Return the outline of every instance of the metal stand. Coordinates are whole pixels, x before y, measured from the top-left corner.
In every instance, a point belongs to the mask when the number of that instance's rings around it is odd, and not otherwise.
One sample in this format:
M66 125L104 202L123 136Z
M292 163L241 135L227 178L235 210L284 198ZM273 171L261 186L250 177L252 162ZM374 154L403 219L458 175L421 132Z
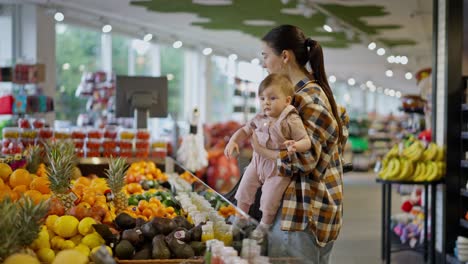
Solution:
M391 241L392 233L391 215L392 201L392 184L417 185L424 185L425 194L424 195L424 244L422 250L425 263L429 262L431 264L435 263L435 236L436 216L435 218L436 211L435 206L437 185L443 183L442 181L424 182L389 181L378 179L376 181L382 185L382 222L381 253L381 259L386 263L391 263L391 253L401 251L408 250L421 251L416 248L406 247L394 248L392 251L392 245ZM430 216L431 218L430 238L428 234L428 220ZM429 204L429 185L431 188L431 203ZM430 204L430 213L429 210L429 206Z

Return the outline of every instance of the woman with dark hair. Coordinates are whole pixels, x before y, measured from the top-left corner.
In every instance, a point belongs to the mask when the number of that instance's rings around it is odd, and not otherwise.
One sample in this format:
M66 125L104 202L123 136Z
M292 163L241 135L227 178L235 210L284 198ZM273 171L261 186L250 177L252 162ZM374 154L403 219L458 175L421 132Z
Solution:
M347 139L347 115L344 109L336 104L332 91L328 83L324 65L323 51L318 42L306 37L300 28L290 25L283 25L273 29L263 37L262 53L265 67L269 73L279 73L287 75L296 86L292 105L296 107L305 126L312 143L310 151L289 156L283 151L274 151L261 147L255 137L252 138L253 146L256 151L273 159L280 159L280 170L286 170L292 163L302 170L294 173L290 184L284 193L281 210L279 210L269 238L269 255L274 256L292 256L301 257L305 263L329 263L331 250L341 228L342 222L343 174L342 151Z

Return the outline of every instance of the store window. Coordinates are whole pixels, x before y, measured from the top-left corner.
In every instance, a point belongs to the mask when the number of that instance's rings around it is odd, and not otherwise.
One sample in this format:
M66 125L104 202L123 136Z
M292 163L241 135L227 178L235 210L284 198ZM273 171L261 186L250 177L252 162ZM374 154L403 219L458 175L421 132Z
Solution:
M131 40L130 38L114 34L112 36L112 67L115 74L120 75L129 75L129 51L131 44Z
M184 50L180 49L175 49L169 46L162 45L161 47L160 45L161 73L162 76L167 76L168 80L169 97L168 104L168 108L169 113L178 115L178 118L183 116L182 114L184 110L183 104L184 100L183 94L184 86Z
M0 30L1 34L0 49L0 66L12 66L12 20L10 8L6 5L0 5Z
M86 104L87 100L75 96L76 89L80 82L83 72L91 72L101 69L100 55L101 43L101 33L96 30L64 24L57 24L56 29L56 59L57 81L57 89L55 99L55 105L56 119L61 120L68 120L75 124L78 115L86 110Z
M131 42L132 53L131 55L133 59L133 64L134 68L130 72L131 75L142 76L153 76L152 68L151 45L150 43L139 39L132 39Z
M210 123L225 122L227 117L231 116L233 112L233 101L232 99L234 95L234 75L230 70L231 62L226 57L212 56L211 59L211 66L210 68L211 72L209 75L211 78L209 87L212 87L210 91L210 101L211 111L207 115L207 121Z

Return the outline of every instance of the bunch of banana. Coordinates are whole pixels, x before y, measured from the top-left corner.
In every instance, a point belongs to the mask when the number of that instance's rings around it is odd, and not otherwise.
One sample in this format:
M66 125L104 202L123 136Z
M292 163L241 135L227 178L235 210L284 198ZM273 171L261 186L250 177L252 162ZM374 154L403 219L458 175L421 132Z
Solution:
M416 140L408 147L403 150L402 155L404 157L414 162L419 161L423 155L424 151L424 147L420 141Z
M443 151L435 143L431 142L423 153L423 160L428 161L435 161L436 159L439 155L439 151Z
M424 162L418 162L416 165L416 169L413 177L412 180L416 182L431 181L439 180L440 179L444 176L445 172L445 163L443 162L426 161Z
M394 180L398 178L400 174L401 166L400 160L397 158L392 158L388 160L379 173L379 177L382 179L387 180Z

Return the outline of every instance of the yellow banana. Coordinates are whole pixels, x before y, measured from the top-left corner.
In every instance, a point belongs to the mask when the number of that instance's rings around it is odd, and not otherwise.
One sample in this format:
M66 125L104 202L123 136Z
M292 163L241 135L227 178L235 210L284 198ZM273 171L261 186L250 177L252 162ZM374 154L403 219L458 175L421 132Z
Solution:
M435 162L430 161L426 163L427 169L428 167L426 174L426 181L432 181L436 180L436 179L438 175L438 171L437 166Z
M391 168L388 174L388 179L393 180L397 179L401 170L401 164L399 159L395 158L390 161Z
M425 180L426 176L426 171L427 169L425 163L421 162L418 162L418 164L420 167L420 173L415 177L414 181L419 182L421 182Z
M415 163L415 166L414 171L411 177L411 178L408 179L413 181L420 175L421 171L421 167L419 163Z
M437 151L438 146L434 143L432 141L424 152L423 155L423 159L427 161L431 161L435 160L435 159L437 155L438 149Z

